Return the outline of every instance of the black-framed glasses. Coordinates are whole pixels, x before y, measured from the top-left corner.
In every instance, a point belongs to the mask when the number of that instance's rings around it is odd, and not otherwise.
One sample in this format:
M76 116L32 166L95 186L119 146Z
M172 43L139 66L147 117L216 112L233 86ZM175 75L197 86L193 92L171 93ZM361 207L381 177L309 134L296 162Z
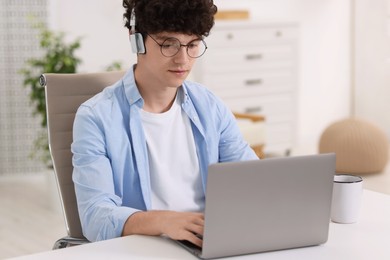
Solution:
M174 56L180 51L181 47L186 47L186 51L188 56L192 58L198 58L204 54L207 48L207 46L204 40L200 38L193 40L187 44L182 44L177 38L171 37L164 39L164 40L161 44L149 34L147 34L154 42L160 46L160 50L163 56L168 57L172 57Z

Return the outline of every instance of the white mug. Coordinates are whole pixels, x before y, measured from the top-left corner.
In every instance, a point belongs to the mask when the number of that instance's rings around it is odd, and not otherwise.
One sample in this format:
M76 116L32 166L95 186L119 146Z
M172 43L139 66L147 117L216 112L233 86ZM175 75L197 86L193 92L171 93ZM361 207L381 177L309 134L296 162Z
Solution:
M353 223L357 222L359 215L362 197L363 187L363 181L361 177L352 175L341 174L334 176L334 181L332 202L331 213L331 219L333 222L347 224Z

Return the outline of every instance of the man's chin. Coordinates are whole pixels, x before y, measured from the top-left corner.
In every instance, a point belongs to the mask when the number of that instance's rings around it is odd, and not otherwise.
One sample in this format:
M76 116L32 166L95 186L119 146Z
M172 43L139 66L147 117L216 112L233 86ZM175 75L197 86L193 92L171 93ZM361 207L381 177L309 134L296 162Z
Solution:
M184 81L184 79L182 80L176 80L172 82L169 83L171 84L168 84L168 87L174 88L178 88L181 87Z

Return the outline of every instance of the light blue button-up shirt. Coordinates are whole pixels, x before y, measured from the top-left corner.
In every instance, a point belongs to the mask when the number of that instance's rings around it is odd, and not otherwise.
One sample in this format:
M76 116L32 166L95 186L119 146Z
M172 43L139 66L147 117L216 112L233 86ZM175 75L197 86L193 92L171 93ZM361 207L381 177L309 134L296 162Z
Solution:
M151 205L151 191L149 166L146 143L139 112L143 106L144 102L135 83L133 69L130 69L122 79L95 96L81 105L77 112L74 124L72 149L73 155L73 178L82 228L86 238L91 241L103 240L121 236L124 224L130 215L141 210L149 210ZM204 193L206 188L208 165L212 163L245 160L258 159L256 155L243 139L232 113L220 100L204 87L196 83L185 81L182 86L184 97L181 106L190 119L196 146Z

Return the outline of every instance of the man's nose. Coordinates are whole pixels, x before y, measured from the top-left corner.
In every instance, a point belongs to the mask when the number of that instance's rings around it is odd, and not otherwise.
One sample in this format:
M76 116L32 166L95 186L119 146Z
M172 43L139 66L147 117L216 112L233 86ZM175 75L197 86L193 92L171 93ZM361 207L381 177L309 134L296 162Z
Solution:
M188 62L189 58L188 54L187 53L187 47L185 46L180 46L180 49L179 50L174 57L175 58L175 62L180 63L184 63Z

